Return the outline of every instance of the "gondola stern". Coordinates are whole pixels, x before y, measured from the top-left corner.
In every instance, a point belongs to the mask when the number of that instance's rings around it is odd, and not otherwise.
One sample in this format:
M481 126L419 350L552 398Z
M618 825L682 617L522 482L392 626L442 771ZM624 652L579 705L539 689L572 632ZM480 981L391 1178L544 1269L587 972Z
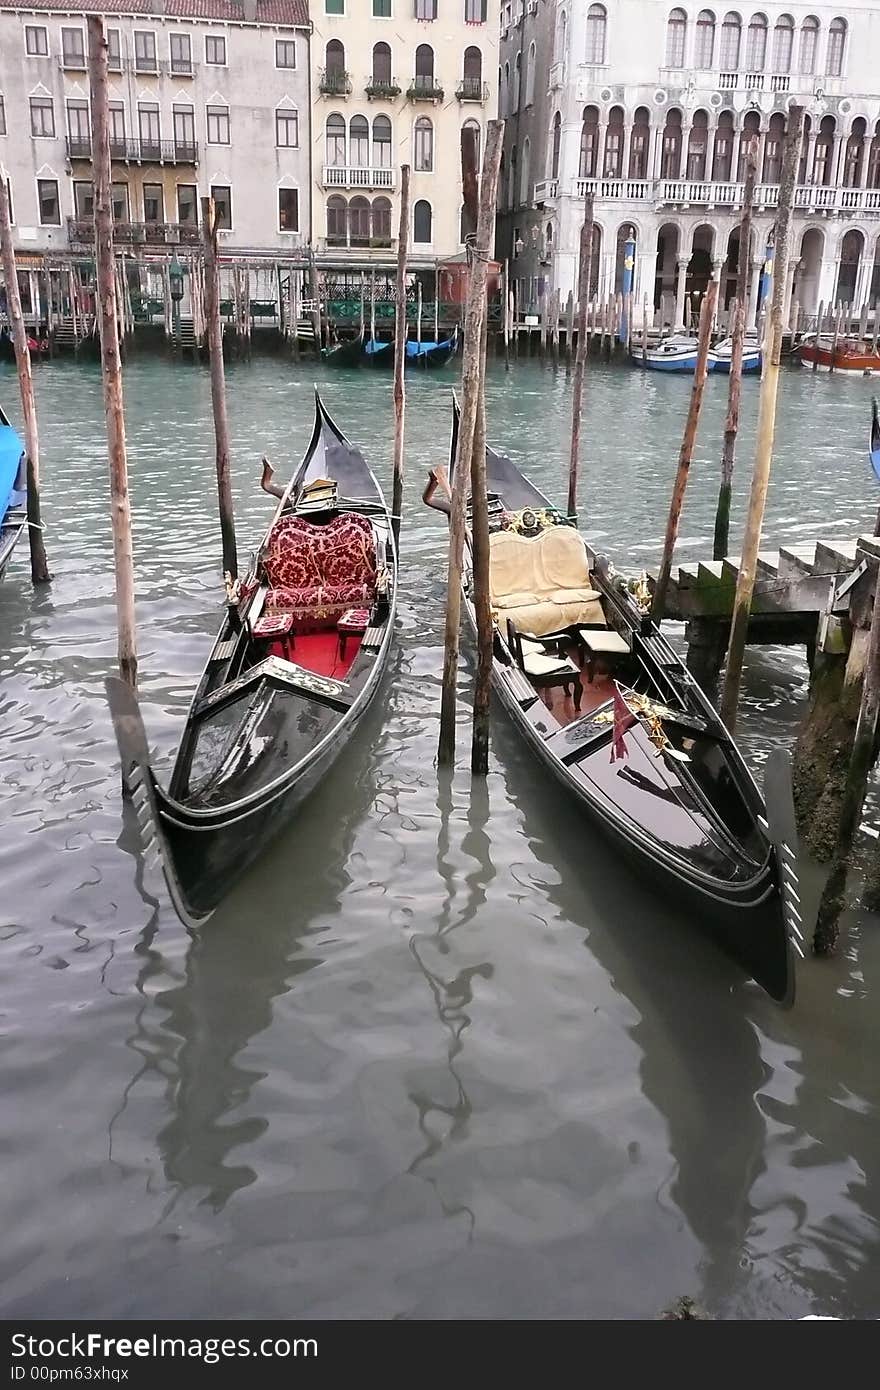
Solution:
M184 925L192 929L205 923L214 911L196 911L186 897L168 840L162 829L161 810L168 801L152 770L146 733L136 692L118 677L106 677L105 686L120 757L124 789L130 797L136 813L144 861L148 872L160 866L174 907Z

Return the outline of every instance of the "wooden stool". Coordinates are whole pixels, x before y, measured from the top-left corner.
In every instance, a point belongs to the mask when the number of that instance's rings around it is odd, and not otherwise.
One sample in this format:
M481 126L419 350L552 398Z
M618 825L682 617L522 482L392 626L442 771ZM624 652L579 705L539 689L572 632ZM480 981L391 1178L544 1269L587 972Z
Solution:
M293 621L293 616L292 612L276 611L271 611L263 613L253 626L252 634L255 639L272 640L278 641L284 650L285 659L291 660L291 650L295 645L292 631Z
M347 639L347 635L354 635L363 634L369 625L370 613L369 609L365 607L354 607L345 611L338 620L336 625L339 641L339 653L341 661L345 659Z

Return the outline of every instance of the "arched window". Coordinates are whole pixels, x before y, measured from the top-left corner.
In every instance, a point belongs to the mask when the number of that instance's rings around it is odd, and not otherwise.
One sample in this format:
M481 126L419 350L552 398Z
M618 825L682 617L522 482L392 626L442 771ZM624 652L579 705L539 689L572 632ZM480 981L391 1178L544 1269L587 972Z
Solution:
M766 57L766 47L768 24L766 16L760 13L752 16L748 26L745 65L748 70L754 72L763 71Z
M579 178L595 178L598 174L598 109L592 105L584 108L581 137L579 168Z
M783 146L785 130L785 118L781 112L775 112L770 117L765 142L764 162L761 180L764 184L778 184L781 177Z
M331 195L327 201L327 245L345 246L347 238L347 202L345 198L339 195Z
M772 68L775 73L784 74L790 74L793 50L794 21L792 16L785 14L779 17L774 29L772 60Z
M371 211L370 204L367 198L361 195L357 195L350 200L348 210L349 244L353 246L369 246L371 231Z
M751 139L760 134L760 113L756 111L748 111L743 119L739 141L739 149L737 171L736 177L740 181L745 180L746 166L746 158Z
M345 53L343 44L339 40L333 39L326 44L325 55L325 70L327 76L340 76L345 73Z
M708 138L708 113L703 109L695 111L693 118L688 140L687 169L687 178L691 181L701 182L705 179L706 173Z
M666 56L666 66L670 68L680 68L684 67L687 24L687 17L684 9L676 8L670 12L667 23Z
M559 173L561 134L561 117L558 110L554 116L552 127L551 144L550 178L558 178Z
M367 119L361 115L351 117L349 128L349 162L352 167L359 168L369 168L369 125Z
M530 140L527 135L523 141L522 154L522 161L520 173L520 205L528 207L531 203L530 167Z
M629 165L629 177L633 179L644 179L648 177L648 168L650 141L650 117L648 109L643 106L636 109L631 133Z
M464 50L463 65L463 76L465 80L482 81L482 57L481 50L475 46L469 46Z
M509 112L509 92L510 70L509 62L505 62L503 70L499 76L499 114L504 118Z
M591 4L587 12L586 27L586 56L585 60L587 64L598 65L604 64L606 60L606 44L607 16L605 7L601 4Z
M511 209L515 207L516 199L517 152L517 147L514 145L511 150L510 164L508 170L508 175L506 195L506 206Z
M845 187L856 188L860 187L863 163L865 138L867 127L867 123L863 117L857 117L853 122L850 136L847 141L844 160L843 182Z
M379 115L374 118L372 130L373 148L373 166L379 168L390 169L392 162L392 129L390 119L384 115Z
M384 196L374 198L372 205L372 222L371 243L375 246L391 246L391 224L392 208L390 200Z
M525 90L525 106L533 105L534 99L535 75L536 61L536 44L532 42L529 48L526 63Z
M463 129L473 130L474 134L476 157L476 165L478 172L481 168L481 144L482 132L480 124L478 120L472 118L463 123Z
M798 167L797 183L802 185L807 182L808 175L807 164L810 147L810 138L812 130L811 116L806 112L803 121L801 144Z
M734 122L733 113L728 110L719 113L716 130L713 153L712 176L713 181L722 182L729 182L731 178L734 141Z
M619 178L622 173L622 165L624 130L624 113L622 107L616 106L609 111L608 125L606 131L603 170L603 176L611 178Z
M868 176L868 187L875 190L880 188L880 119L876 123L869 153Z
M567 34L567 15L564 9L559 12L557 18L555 35L554 62L562 62L565 58Z
M427 172L433 171L434 159L434 133L432 121L427 116L421 116L416 120L414 128L414 167L416 171Z
M667 179L678 179L680 175L682 130L682 118L681 111L676 108L672 108L668 111L662 139L661 177Z
M741 35L741 19L739 14L735 12L727 12L722 23L719 61L721 70L727 72L738 70L739 62Z
M836 123L834 116L826 115L821 121L815 144L815 148L812 180L815 185L827 186L834 182L833 175L833 155L835 139Z
M842 75L847 29L846 21L841 18L835 18L830 25L829 32L826 67L826 71L829 76L838 77Z
M392 81L392 61L390 45L385 42L381 42L374 45L372 55L372 80L374 84L390 86Z
M340 114L334 113L327 117L325 128L325 160L328 166L339 167L346 165L346 126L344 118Z
M433 80L434 72L434 50L429 44L421 44L416 47L415 58L415 74L417 78L424 78Z
M519 109L521 85L521 76L522 56L521 51L518 51L515 58L512 78L510 107L511 113L516 113Z
M803 75L811 75L815 73L816 58L819 30L819 20L814 16L808 16L803 22L801 27L798 60L798 74Z
M713 66L715 35L715 14L709 10L703 10L698 14L696 27L695 68L702 71L711 70Z
M414 243L423 244L430 244L432 240L432 211L431 204L425 200L419 200L415 203L413 217L413 237Z

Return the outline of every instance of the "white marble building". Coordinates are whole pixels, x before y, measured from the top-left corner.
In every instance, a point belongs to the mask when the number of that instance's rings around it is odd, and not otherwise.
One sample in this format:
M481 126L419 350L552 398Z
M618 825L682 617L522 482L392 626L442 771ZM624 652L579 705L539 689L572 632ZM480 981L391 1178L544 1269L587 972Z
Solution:
M880 8L876 0L765 6L759 10L673 6L662 0L543 0L524 5L502 5L500 104L509 126L502 222L508 242L498 252L510 255L523 306L532 305L544 284L566 295L576 281L578 244L586 190L594 192L598 236L592 284L601 299L621 287L623 242L632 228L636 239L635 305L647 299L665 323L682 324L713 270L721 276L721 304L728 304L734 290L745 149L753 133L760 139L753 259L759 269L775 216L786 107L798 101L807 111L796 193L790 294L808 314L824 303L872 304L880 295ZM516 138L524 110L543 124L541 139ZM547 30L544 45L529 38L527 25L542 26ZM749 316L754 321L759 275L754 274Z

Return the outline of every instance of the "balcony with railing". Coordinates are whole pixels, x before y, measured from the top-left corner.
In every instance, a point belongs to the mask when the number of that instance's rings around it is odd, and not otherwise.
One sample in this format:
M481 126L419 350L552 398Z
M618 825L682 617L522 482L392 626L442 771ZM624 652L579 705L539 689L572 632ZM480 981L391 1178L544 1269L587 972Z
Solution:
M471 78L465 77L460 80L456 88L455 95L460 102L475 102L483 104L489 99L489 85L478 78Z
M114 223L113 232L114 242L118 245L198 245L201 241L200 226L196 223L137 222L119 221ZM67 218L68 243L72 246L94 245L95 237L94 218Z
M352 87L350 75L345 69L322 69L319 74L318 88L322 94L337 97L345 96L351 93Z
M388 167L370 167L325 165L323 171L323 183L325 187L393 190L395 186L395 169Z
M406 93L408 99L412 101L442 101L444 97L444 90L435 77L426 75L415 75L411 80Z
M401 86L393 76L388 79L378 79L374 75L370 75L366 78L364 90L368 98L392 100L401 94Z
M609 178L578 178L575 182L575 197L584 198L588 192L596 199L605 199L631 201L648 201L652 196L653 184L651 180L639 179Z
M534 198L536 203L539 204L558 197L558 179L553 178L536 181L534 189ZM575 196L581 197L584 194L576 192ZM584 182L578 179L577 184Z
M148 138L110 138L110 158L116 162L170 164L198 164L198 142L152 140ZM70 160L92 160L92 144L90 136L68 136L66 141L67 155Z
M598 200L647 203L659 208L666 206L712 208L723 210L737 210L743 206L744 183L708 180L668 179L576 178L572 185L572 196L579 199L590 193ZM793 196L794 211L806 213L858 213L864 216L880 217L880 189L865 189L809 184L796 186ZM775 183L757 184L755 191L755 208L772 210L778 206L779 185ZM539 202L558 196L557 180L545 180L535 184L535 199Z
M340 234L318 238L317 248L319 253L343 250L347 253L354 253L354 260L368 260L377 252L397 252L397 237L377 235L365 237ZM384 255L383 260L388 258Z

